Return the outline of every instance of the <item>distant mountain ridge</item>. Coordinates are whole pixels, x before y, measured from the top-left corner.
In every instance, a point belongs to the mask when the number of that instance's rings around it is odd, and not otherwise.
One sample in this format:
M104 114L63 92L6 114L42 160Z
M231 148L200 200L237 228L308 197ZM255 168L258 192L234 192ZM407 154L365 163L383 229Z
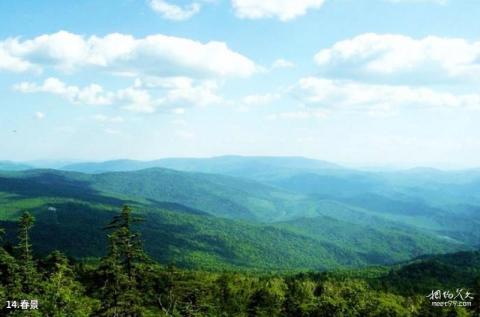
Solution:
M21 171L30 169L34 168L33 166L22 163L20 163L9 161L0 161L0 171Z
M309 170L330 169L341 169L341 166L329 162L299 157L282 157L228 156L221 156L209 158L168 158L150 161L122 160L116 160L101 162L80 163L67 165L61 168L63 170L92 173L131 171L157 167L173 169L183 171L188 171L221 174L226 174L234 176L240 176L246 172L265 172L272 168L281 169Z

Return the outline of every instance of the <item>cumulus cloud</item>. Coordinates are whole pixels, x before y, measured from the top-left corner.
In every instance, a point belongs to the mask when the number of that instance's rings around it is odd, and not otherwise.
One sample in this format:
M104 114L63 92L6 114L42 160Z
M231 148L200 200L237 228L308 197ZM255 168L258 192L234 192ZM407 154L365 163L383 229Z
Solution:
M135 83L135 87L141 87L158 90L162 95L161 102L170 106L174 106L178 108L182 108L190 106L205 106L217 104L224 102L223 98L218 95L219 84L214 80L197 80L187 77L168 77L164 78L152 77L148 77L141 80L137 79Z
M107 105L111 104L114 96L112 93L106 92L104 90L100 85L92 84L82 88L75 86L68 85L56 78L51 77L45 80L42 84L38 84L29 82L23 82L18 84L13 87L16 91L24 93L39 93L37 92L49 93L61 96L73 103L78 104L101 105Z
M162 78L148 78L144 80L137 79L132 86L114 91L106 91L101 85L93 84L83 87L69 85L54 77L46 79L43 83L22 82L13 86L13 90L23 93L48 93L60 96L74 104L97 105L120 105L125 109L130 111L142 113L151 113L156 112L159 107L173 109L179 115L184 107L199 106L206 106L221 103L224 99L217 94L218 85L215 81L207 80L202 80L198 81L191 78L184 77ZM107 120L107 118L102 116L96 116L96 121L113 122L111 118ZM119 122L119 117L115 120Z
M6 50L2 47L3 45L4 44L0 43L0 71L23 72L31 69L34 67L30 63L19 58L13 56L9 54L7 50Z
M201 7L199 3L194 2L188 5L183 6L175 5L166 1L162 0L150 0L149 3L150 7L155 11L160 14L163 18L176 21L181 21L189 19L193 16L199 12Z
M119 103L124 104L124 109L134 112L145 113L154 113L159 105L159 102L155 100L147 90L140 89L132 87L127 87L129 88L119 90L116 95L116 97Z
M364 111L372 114L387 113L392 113L404 107L421 108L480 109L480 94L457 94L425 88L390 85L368 84L353 81L335 80L312 77L308 77L300 80L296 86L292 88L291 93L306 106L328 110Z
M131 87L113 92L105 90L102 86L95 84L91 84L84 87L80 87L72 85L68 85L60 80L52 77L47 79L40 84L29 82L23 82L13 86L13 90L23 93L48 93L60 96L74 104L91 105L110 105L117 104L124 105L125 109L137 112L149 113L154 112L157 105L147 91L137 88ZM99 116L97 119L101 119Z
M306 14L308 10L319 9L324 4L325 0L235 0L231 0L231 4L237 17L249 19L256 19L275 18L285 22ZM212 2L216 0L197 0L184 5L178 5L173 3L173 1L161 0L148 0L149 6L164 18L175 21L182 21L187 20L199 13L204 2ZM448 0L382 0L384 1L396 4L407 3L407 4L424 3L430 3L443 5L447 4Z
M236 15L241 18L253 19L272 18L276 18L282 21L288 21L306 14L308 10L321 8L325 0L264 0L260 1L256 0L232 0L231 2Z
M88 37L63 31L55 33L43 35L30 39L24 40L17 38L10 38L0 42L0 69L18 71L24 71L36 66L40 69L51 66L64 71L74 71L83 67L92 67L118 73L127 73L131 75L142 74L161 76L189 76L193 77L214 76L232 76L247 77L256 72L258 67L248 58L232 50L223 42L214 41L203 43L189 39L158 34L136 39L130 35L114 33L102 37L94 36Z
M407 36L399 35L367 33L353 38L335 43L332 47L319 51L315 56L315 61L326 75L348 78L358 78L374 80L421 81L426 82L449 81L461 79L480 79L480 41L475 42L457 38L446 38L431 36L420 39L415 39Z

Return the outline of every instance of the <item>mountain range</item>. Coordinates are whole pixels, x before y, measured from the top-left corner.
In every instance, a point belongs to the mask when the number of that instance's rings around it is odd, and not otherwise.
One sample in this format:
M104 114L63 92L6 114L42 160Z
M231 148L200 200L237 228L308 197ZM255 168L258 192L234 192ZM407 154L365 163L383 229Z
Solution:
M105 253L105 244L103 228L122 205L129 204L145 220L140 226L147 252L162 263L173 263L185 267L284 270L324 269L389 264L428 254L474 249L480 247L480 172L475 170L450 172L430 169L417 169L401 171L365 171L351 169L327 162L297 157L251 157L226 156L204 159L165 159L147 162L128 160L70 164L56 169L34 169L28 165L9 162L0 164L0 226L7 228L7 240L13 242L16 228L15 221L23 210L31 210L43 230L33 230L38 252L45 253L57 248L76 258L99 257Z

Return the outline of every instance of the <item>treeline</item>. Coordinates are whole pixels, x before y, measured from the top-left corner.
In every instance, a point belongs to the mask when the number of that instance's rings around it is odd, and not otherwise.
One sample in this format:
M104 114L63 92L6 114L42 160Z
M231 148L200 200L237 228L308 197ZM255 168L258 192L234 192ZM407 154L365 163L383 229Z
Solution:
M104 317L195 316L281 317L361 316L480 316L479 295L474 295L471 307L433 307L425 293L401 295L393 290L391 285L382 289L382 283L370 283L363 279L325 273L286 275L221 272L187 271L170 266L165 267L151 260L144 251L141 238L134 225L142 220L125 207L105 228L109 243L107 255L95 263L77 262L56 251L45 257L39 258L33 256L30 232L34 222L33 216L26 211L18 222L18 235L16 245L5 244L0 250L0 284L1 316Z

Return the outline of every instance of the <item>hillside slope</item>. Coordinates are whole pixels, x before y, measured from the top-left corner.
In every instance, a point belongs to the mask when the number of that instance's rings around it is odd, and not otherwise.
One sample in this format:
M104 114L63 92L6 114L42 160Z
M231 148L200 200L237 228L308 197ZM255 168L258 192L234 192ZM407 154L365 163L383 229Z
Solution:
M0 174L0 218L8 232L8 237L11 241L15 232L14 221L24 209L32 210L44 230L33 229L38 250L46 252L52 249L59 249L75 257L101 256L105 243L102 228L122 205L128 203L147 219L141 228L149 253L164 263L175 262L184 267L226 267L268 269L320 269L344 266L358 266L370 264L383 264L403 260L422 254L453 251L464 247L456 243L411 229L407 234L398 230L375 230L364 239L356 240L358 236L349 234L350 229L358 233L372 228L361 226L362 221L370 221L360 217L356 222L327 221L315 219L280 224L266 224L254 221L249 222L216 217L211 211L216 209L221 216L222 206L234 214L252 207L251 200L258 204L255 210L279 210L285 207L280 203L291 196L288 206L295 207L297 194L274 190L267 186L231 177L154 169L145 171L91 175L49 170L4 173ZM341 212L335 204L322 206L333 214ZM263 199L267 208L261 209L262 204L257 203ZM354 213L355 209L345 209L343 213ZM335 232L339 233L335 240L330 236ZM378 220L377 225L387 225Z

